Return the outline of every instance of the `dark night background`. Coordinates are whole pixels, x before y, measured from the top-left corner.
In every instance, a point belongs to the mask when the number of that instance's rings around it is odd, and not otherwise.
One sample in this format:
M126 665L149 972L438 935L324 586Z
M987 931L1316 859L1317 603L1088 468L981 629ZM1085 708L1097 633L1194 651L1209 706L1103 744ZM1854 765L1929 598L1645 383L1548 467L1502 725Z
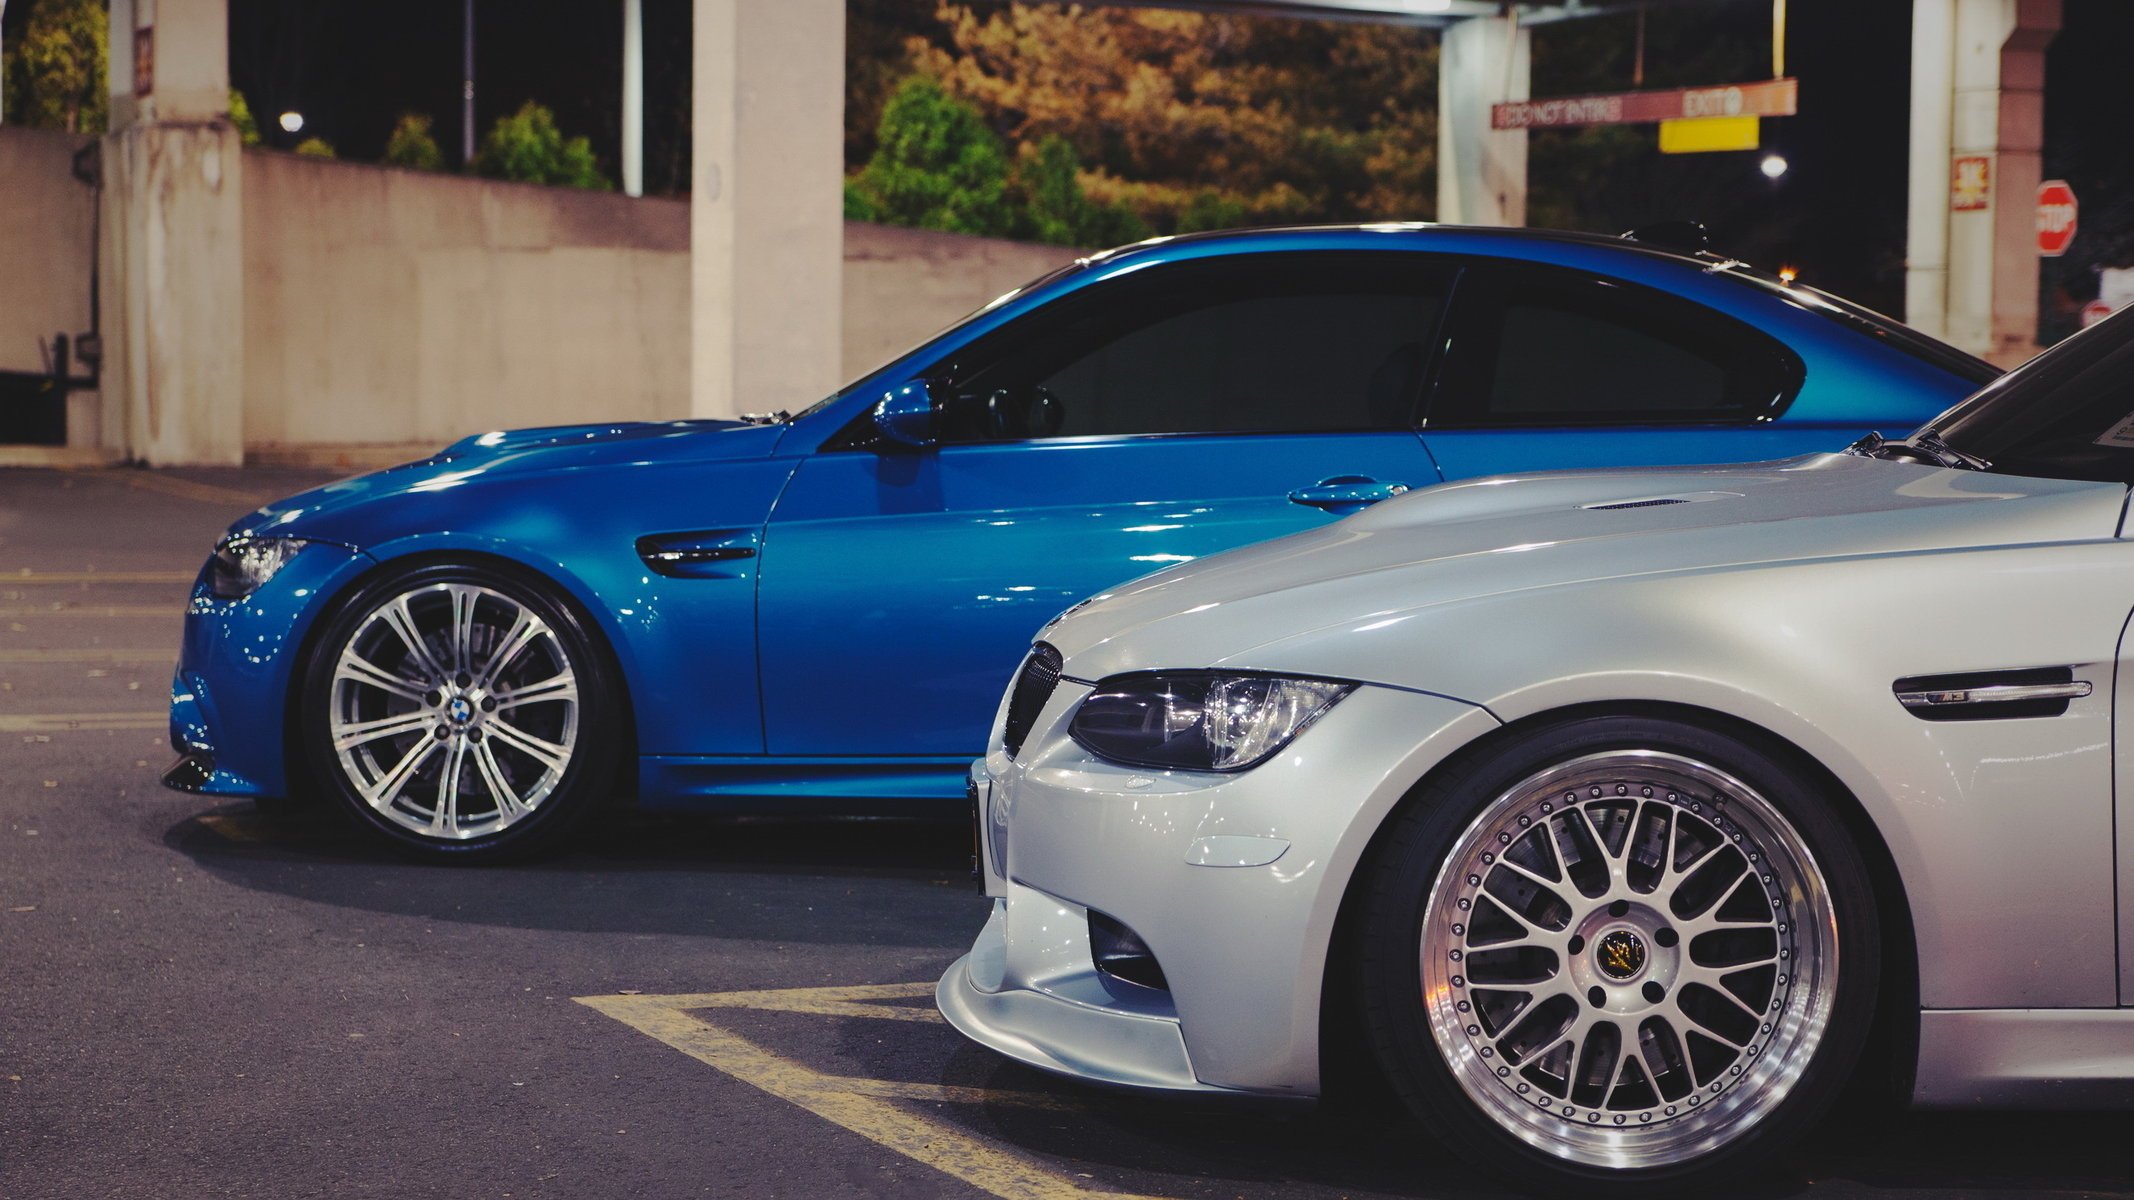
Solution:
M1602 179L1613 195L1576 223L1594 225L1634 209L1653 219L1694 216L1713 226L1719 247L1765 266L1795 265L1806 281L1893 313L1902 309L1910 6L1902 0L1792 0L1786 68L1802 80L1800 116L1766 122L1765 145L1786 155L1793 169L1775 186L1756 173L1752 154L1695 156L1724 162L1652 163ZM331 140L345 159L375 160L401 112L429 113L448 163L458 163L461 4L450 0L231 0L233 83L246 94L270 145L294 145L273 123L277 113L294 107L307 117L303 134ZM2066 0L2064 26L2049 55L2046 175L2070 179L2083 203L2080 234L2068 257L2045 266L2048 316L2094 294L2097 264L2134 261L2134 156L2127 151L2127 48L2134 45L2134 4L2121 0ZM587 134L606 174L618 174L621 0L476 0L477 132L531 98L552 107L565 134ZM1647 86L1733 81L1682 76L1717 62L1768 67L1769 6L1761 0L1720 0L1707 4L1655 4ZM647 52L647 191L684 191L688 172L690 0L645 0ZM1628 20L1614 16L1590 24L1609 27L1565 38L1566 25L1536 29L1535 95L1561 94L1590 77L1628 88ZM931 0L863 0L860 8L931 10ZM1538 197L1557 158L1536 147L1533 184ZM10 35L18 31L30 4L16 0L4 14ZM1549 46L1576 41L1577 63ZM1664 12L1673 41L1657 36Z

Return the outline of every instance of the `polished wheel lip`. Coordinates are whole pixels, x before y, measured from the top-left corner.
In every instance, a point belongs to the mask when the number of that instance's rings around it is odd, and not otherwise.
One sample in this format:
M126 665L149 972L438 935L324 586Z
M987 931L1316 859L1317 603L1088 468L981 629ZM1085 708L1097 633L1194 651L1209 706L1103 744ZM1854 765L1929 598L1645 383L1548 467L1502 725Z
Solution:
M340 644L329 686L326 731L344 780L373 814L426 841L459 842L493 836L532 816L559 784L575 756L579 719L576 671L568 649L553 628L522 601L480 583L451 581L425 584L394 593L372 607ZM524 716L539 708L561 732L555 739L525 727ZM531 681L514 678L515 671L545 656L555 670ZM459 804L472 785L488 803L477 815L462 814ZM395 709L381 716L359 717L358 706L365 699ZM396 659L383 664L358 648L397 647ZM514 781L533 770L531 783Z
M1434 1041L1456 1083L1481 1114L1519 1141L1558 1160L1617 1170L1661 1169L1694 1160L1739 1139L1779 1106L1799 1080L1827 1028L1838 977L1836 917L1825 880L1802 836L1766 798L1731 774L1681 754L1627 748L1585 755L1530 775L1489 802L1457 839L1427 898L1420 942L1422 998ZM1609 1083L1597 1108L1568 1102L1529 1084L1519 1071L1541 1056L1507 1065L1478 1021L1462 971L1465 924L1500 851L1538 820L1559 819L1567 792L1574 808L1598 801L1675 804L1727 836L1714 853L1735 845L1751 860L1749 885L1766 887L1782 959L1766 1019L1724 1075L1639 1111L1605 1107L1619 1089ZM1633 847L1626 833L1620 857L1601 847L1610 871L1606 892L1585 902L1596 907L1600 920L1575 911L1561 936L1566 950L1576 929L1606 934L1609 926L1630 923L1610 915L1605 905L1624 899L1655 900L1628 892L1623 865ZM1605 999L1613 1006L1650 971L1657 976L1669 961L1688 964L1686 939L1673 951L1649 945L1650 960ZM1593 981L1602 975L1590 944L1568 960ZM1584 1049L1583 1033L1573 1033L1572 1064ZM1726 903L1723 897L1696 915L1710 919ZM1675 887L1705 860L1680 870ZM1515 1018L1498 1031L1499 1039L1519 1026ZM1670 816L1668 854L1678 822ZM1639 1017L1631 1016L1626 1031L1634 1036ZM1559 974L1575 975L1559 957ZM1604 1012L1593 1020L1626 1019Z

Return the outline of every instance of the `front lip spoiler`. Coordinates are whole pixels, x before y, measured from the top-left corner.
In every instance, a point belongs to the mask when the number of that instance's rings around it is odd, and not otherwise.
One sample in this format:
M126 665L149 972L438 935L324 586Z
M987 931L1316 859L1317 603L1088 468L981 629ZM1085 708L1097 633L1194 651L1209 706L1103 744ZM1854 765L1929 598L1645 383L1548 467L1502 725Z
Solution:
M204 791L215 770L213 757L198 751L183 754L163 775L161 781L164 786L181 792L196 793Z

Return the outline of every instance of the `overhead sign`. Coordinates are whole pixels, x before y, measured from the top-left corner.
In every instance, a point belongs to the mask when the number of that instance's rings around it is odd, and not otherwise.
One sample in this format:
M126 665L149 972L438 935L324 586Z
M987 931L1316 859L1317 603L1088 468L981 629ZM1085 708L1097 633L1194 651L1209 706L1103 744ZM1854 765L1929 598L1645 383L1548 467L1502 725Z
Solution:
M1760 144L1760 117L1749 116L1662 120L1659 124L1659 151L1664 154L1673 154L1724 151L1755 150Z
M2038 188L2036 204L2036 233L2038 254L2043 257L2059 257L2065 254L2076 233L2078 221L2077 199L2070 186L2063 180L2046 180Z
M1689 118L1791 116L1797 112L1798 82L1795 77L1703 88L1642 91L1508 102L1491 106L1491 128L1503 130L1656 122Z

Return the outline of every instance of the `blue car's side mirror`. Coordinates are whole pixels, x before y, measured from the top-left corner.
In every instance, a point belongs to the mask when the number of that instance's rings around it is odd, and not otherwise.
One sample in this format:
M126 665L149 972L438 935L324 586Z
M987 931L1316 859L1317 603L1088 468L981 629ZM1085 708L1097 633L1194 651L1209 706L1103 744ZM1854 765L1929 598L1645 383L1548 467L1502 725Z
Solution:
M872 422L888 448L921 449L932 447L937 443L940 403L929 382L917 381L889 391L875 405L871 414Z

